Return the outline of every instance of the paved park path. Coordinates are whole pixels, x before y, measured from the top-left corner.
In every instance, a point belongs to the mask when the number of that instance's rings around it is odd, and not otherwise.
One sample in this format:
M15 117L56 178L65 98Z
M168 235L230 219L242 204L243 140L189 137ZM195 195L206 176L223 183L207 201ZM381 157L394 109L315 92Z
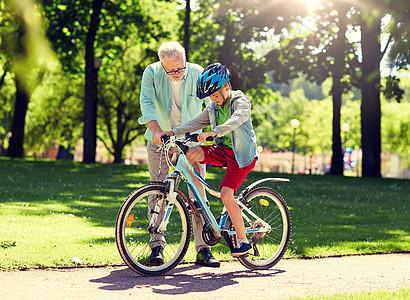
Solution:
M167 275L156 277L143 277L131 271L126 267L106 268L84 268L57 270L43 270L0 272L0 299L131 299L267 299L286 299L309 296L329 295L341 293L351 293L384 289L395 290L404 287L410 288L410 253L381 255L356 256L309 260L292 259L280 261L273 269L262 271L252 271L245 268L238 262L223 262L218 269L201 267L190 264L182 264Z

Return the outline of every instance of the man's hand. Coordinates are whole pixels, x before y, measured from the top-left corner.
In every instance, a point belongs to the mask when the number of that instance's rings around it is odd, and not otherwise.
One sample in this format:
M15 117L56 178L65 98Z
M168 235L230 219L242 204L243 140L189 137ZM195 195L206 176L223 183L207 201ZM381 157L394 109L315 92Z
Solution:
M155 143L155 144L160 146L161 145L162 145L161 137L163 134L163 132L161 131L159 132L153 132L153 143Z
M153 135L152 141L157 145L162 145L161 136L163 132L161 128L156 120L153 120L149 122L148 121L147 125L151 131L152 131Z
M162 132L160 137L161 141L162 144L162 139L161 139L164 135L173 136L174 136L174 133L172 131L168 131L166 132Z
M211 136L212 137L216 137L217 135L215 131L212 131L208 132L201 132L198 136L198 140L203 143L206 142L206 138Z
M161 131L158 136L154 135L153 138L153 142L158 145L162 145L162 143L163 143L161 138L163 137L161 136L167 135L172 136L175 134L171 131L163 132Z

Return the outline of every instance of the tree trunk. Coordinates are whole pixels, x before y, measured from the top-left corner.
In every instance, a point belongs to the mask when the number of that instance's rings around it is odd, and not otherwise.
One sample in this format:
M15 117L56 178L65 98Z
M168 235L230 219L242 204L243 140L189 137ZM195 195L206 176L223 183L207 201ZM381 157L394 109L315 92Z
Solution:
M341 141L340 126L342 98L342 93L338 91L333 94L333 107L332 140L332 159L330 171L330 174L335 175L343 175L343 157L342 146ZM340 90L340 88L334 86L336 85L340 85L340 81L336 83L335 81L337 76L333 76L333 90Z
M120 101L120 102L116 109L117 117L117 124L116 128L117 132L117 135L116 142L113 138L112 142L114 146L114 163L119 163L123 162L122 154L125 146L124 140L124 136L125 126L126 126L124 117L125 111L125 106L126 106L124 102Z
M0 89L3 85L5 80L5 78L7 74L7 68L5 66L1 66L4 68L3 74L0 79Z
M101 9L104 0L94 0L92 4L92 12L89 30L86 37L86 41L85 60L86 64L85 69L85 85L84 108L84 131L83 129L84 147L83 162L87 163L91 163L95 162L96 152L96 142L97 136L96 132L97 122L97 81L98 69L95 65L94 44L97 31L99 26Z
M190 34L190 10L191 12L190 5L190 0L186 0L185 23L184 21L184 46L186 54L186 61L189 61L189 52Z
M124 147L119 144L115 144L114 147L114 163L122 163L124 161L122 157L122 154Z
M363 153L362 168L362 177L381 177L381 118L380 95L380 73L379 69L381 58L380 45L378 39L380 32L380 20L373 23L373 26L366 26L365 22L362 22L361 31L361 39L363 60L362 61L362 77L361 81L362 89L361 117L362 135L362 149Z
M7 156L12 157L17 157L21 158L24 157L24 135L26 114L28 109L29 97L28 93L22 87L19 79L16 77L16 99L14 112L12 124L12 135L10 139Z
M343 159L343 155L340 130L341 128L340 124L343 89L341 80L345 69L345 65L344 61L346 45L346 39L345 35L346 29L346 6L338 7L339 23L338 22L339 32L334 44L334 55L335 61L332 70L332 75L333 83L332 87L333 107L332 139L332 159L330 171L330 174L335 175L343 175L344 166Z

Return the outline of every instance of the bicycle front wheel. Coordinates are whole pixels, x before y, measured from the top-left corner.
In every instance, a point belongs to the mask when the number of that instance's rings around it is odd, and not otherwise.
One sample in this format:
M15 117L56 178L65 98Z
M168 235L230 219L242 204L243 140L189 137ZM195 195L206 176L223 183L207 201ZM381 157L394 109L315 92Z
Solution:
M262 233L253 233L246 235L253 247L248 256L240 257L238 259L244 266L251 269L260 270L271 268L282 258L286 251L289 243L291 231L291 220L289 210L284 200L279 193L272 189L267 187L255 187L244 196L244 203L249 203L251 206L251 211L271 226L270 232ZM245 227L257 228L262 226L261 222L247 214L249 220L245 222Z
M116 243L120 254L125 263L134 271L143 275L159 275L167 273L177 266L184 256L188 248L191 236L191 223L186 206L182 198L186 196L179 190L165 233L163 233L166 243L163 250L164 262L160 264L150 261L151 250L150 243L151 235L148 231L150 222L148 215L148 197L155 197L160 198L164 196L166 185L159 183L144 186L136 190L129 195L122 205L118 214L116 224Z

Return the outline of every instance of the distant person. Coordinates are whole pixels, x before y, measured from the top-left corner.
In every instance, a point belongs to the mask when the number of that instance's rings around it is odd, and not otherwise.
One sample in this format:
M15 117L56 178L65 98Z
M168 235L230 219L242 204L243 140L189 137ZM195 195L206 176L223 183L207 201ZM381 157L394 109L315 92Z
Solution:
M147 66L143 74L142 80L140 100L142 115L138 120L140 124L146 124L147 128L145 135L147 141L148 167L151 181L164 180L169 171L165 157L160 155L158 149L161 144L161 133L172 129L198 116L202 110L202 105L209 103L209 98L197 98L196 93L196 84L198 77L203 69L201 66L187 62L184 48L177 42L165 42L159 47L158 54L160 61ZM193 229L197 254L196 263L210 267L220 267L220 262L215 259L210 250L210 246L203 241L202 234L202 228L198 228L197 224L193 221ZM163 250L166 245L166 241L163 234L153 234L149 243L152 250L150 261L154 263L164 263ZM194 166L201 176L205 176L205 166L197 164ZM148 213L155 207L155 198L149 198ZM178 155L177 149L170 149L170 155Z

